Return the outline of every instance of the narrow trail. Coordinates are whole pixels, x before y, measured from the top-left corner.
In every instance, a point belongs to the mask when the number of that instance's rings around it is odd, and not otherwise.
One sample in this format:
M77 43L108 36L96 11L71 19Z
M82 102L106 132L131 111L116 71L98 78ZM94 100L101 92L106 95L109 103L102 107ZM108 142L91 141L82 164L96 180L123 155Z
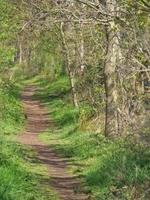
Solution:
M88 198L85 194L79 193L75 193L75 190L80 187L80 182L79 178L70 173L66 171L67 163L67 159L63 158L55 152L55 151L38 139L38 134L45 130L48 127L50 127L50 121L48 117L48 113L44 111L42 103L38 100L33 97L33 95L35 91L36 90L34 86L27 86L22 93L21 97L23 102L24 111L27 117L27 121L26 128L23 134L19 135L18 138L19 142L23 144L28 145L34 149L37 153L37 155L36 159L42 162L48 169L50 179L48 184L50 184L58 194L60 200L87 200Z

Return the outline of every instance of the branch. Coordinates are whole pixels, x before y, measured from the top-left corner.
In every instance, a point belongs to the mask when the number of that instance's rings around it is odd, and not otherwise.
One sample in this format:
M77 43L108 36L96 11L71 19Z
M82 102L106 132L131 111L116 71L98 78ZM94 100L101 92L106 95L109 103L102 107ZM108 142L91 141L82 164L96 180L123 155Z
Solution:
M76 1L85 5L98 11L99 9L97 5L95 5L92 3L88 1L80 0L76 0Z

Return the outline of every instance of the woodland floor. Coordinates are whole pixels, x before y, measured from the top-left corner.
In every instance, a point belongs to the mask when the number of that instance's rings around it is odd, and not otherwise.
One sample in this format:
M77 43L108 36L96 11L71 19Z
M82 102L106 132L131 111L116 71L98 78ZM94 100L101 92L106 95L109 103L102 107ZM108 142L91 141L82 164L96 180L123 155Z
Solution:
M81 185L80 183L80 179L76 176L67 171L68 161L68 159L61 156L54 150L47 145L42 142L38 137L39 134L47 128L53 126L53 122L49 119L48 113L44 110L44 107L40 101L34 97L34 93L37 89L33 86L27 86L22 93L21 97L23 102L24 112L26 116L26 127L24 133L19 136L18 139L20 143L30 146L37 154L36 158L39 162L43 163L43 165L47 167L49 176L49 180L43 180L45 184L49 184L51 188L52 186L61 200L85 200L89 198L84 194L79 192L78 192Z

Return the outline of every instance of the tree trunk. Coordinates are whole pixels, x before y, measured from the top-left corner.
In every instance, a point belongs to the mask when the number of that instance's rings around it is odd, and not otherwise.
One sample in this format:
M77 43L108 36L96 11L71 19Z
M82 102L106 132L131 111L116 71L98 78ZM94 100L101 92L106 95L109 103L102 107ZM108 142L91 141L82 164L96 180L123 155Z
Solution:
M19 63L22 64L23 60L23 55L22 44L20 40L19 43Z
M106 109L105 128L105 136L114 136L118 134L119 128L118 118L117 103L118 96L117 91L117 80L116 82L117 76L116 72L117 62L118 51L119 45L118 32L118 28L112 16L116 17L115 16L115 14L117 5L116 0L107 0L106 2L106 6L108 13L108 14L112 15L111 18L112 19L110 22L108 27L107 28L107 38L108 42L106 59L105 66L105 72L104 70L105 76L105 81L106 101Z
M80 59L81 65L80 66L81 74L85 73L84 72L85 65L84 64L84 52L85 54L84 49L84 44L83 31L83 22L80 22L80 28L81 34L80 35L81 39L80 48Z
M69 54L69 50L67 46L64 32L63 27L64 23L62 21L61 25L60 30L61 28L61 34L64 48L66 56L67 69L68 75L70 82L71 90L72 94L72 98L74 106L77 107L78 107L77 93L76 92L75 86L74 73L72 71L71 67L71 63Z

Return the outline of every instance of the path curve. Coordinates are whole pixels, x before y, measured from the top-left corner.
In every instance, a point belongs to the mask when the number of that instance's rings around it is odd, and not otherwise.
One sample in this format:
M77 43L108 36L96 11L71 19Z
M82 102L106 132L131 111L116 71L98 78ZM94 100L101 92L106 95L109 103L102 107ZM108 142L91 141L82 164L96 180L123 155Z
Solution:
M61 200L86 200L88 199L87 195L79 193L75 193L75 189L79 187L80 187L80 182L79 178L70 173L66 171L67 164L67 160L63 158L55 152L55 151L38 139L38 134L45 130L46 128L50 126L50 121L48 117L48 114L44 111L42 103L38 100L33 97L35 90L36 90L34 86L27 86L22 93L21 98L22 98L23 106L25 114L27 117L26 129L25 129L24 133L18 136L18 140L23 144L31 146L37 153L37 159L43 163L48 169L50 180L50 186L52 186L58 194Z

